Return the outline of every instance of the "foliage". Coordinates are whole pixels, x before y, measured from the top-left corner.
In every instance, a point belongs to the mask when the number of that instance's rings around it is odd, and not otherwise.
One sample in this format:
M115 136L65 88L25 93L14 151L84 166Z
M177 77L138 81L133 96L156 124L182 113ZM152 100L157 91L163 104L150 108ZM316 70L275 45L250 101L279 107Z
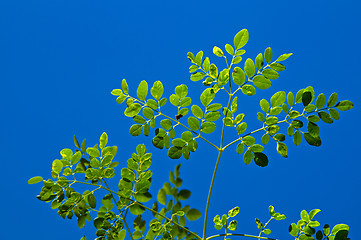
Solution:
M119 89L115 89L110 93L117 97L115 102L127 104L123 115L133 119L134 123L128 131L132 136L149 135L153 132L152 143L157 149L166 149L170 159L190 158L193 152L197 151L199 141L205 141L210 147L218 150L218 156L208 195L204 217L203 236L187 228L187 223L202 218L202 212L185 204L191 195L191 190L182 188L179 164L169 175L169 179L157 193L156 197L151 194L152 173L150 169L152 161L152 154L148 152L144 144L139 144L120 172L121 177L118 183L118 189L113 190L108 187L108 181L115 177L115 169L119 163L114 160L117 152L117 146L107 146L108 138L106 133L102 134L98 144L88 147L85 139L81 145L74 136L75 150L65 149L60 151L61 159L53 160L51 178L46 180L39 176L29 179L28 184L43 183L38 199L47 202L51 202L51 209L58 209L58 213L63 219L76 217L79 228L92 221L96 229L97 239L113 239L117 240L130 239L210 239L220 237L240 236L261 239L270 239L271 230L267 227L271 220L285 220L286 215L275 212L273 205L269 207L270 219L263 224L257 217L255 221L260 233L255 235L237 233L237 220L233 219L240 213L240 206L229 210L228 214L218 215L213 218L215 229L225 231L217 235L207 236L207 224L210 198L218 166L223 152L232 145L236 144L236 153L241 155L246 165L253 163L264 168L270 163L264 150L269 141L276 141L276 151L283 157L288 158L287 138L291 138L295 145L299 145L303 139L311 146L321 146L319 122L332 123L340 118L338 110L345 111L353 108L353 103L347 100L339 101L336 92L327 98L323 93L317 95L311 86L301 89L297 93L278 91L268 100L263 98L260 102L261 111L256 114L262 127L248 131L245 113L239 112L238 98L255 95L257 91L270 88L273 82L286 67L283 63L293 53L283 54L274 60L271 47L256 56L255 60L248 58L241 64L249 36L247 30L243 29L235 35L233 45L225 44L225 51L231 58L227 57L222 49L215 46L212 52L217 56L225 59L226 67L222 68L210 62L210 57L204 57L201 50L195 55L190 51L187 55L191 63L189 69L191 82L202 81L204 88L197 103L188 95L188 87L184 84L177 86L173 94L167 98L163 97L164 89L162 81L155 81L151 88L146 81L141 81L134 96L129 89L127 82L124 78ZM348 239L349 226L340 223L331 229L326 223L321 230L315 231L321 224L313 218L321 210L315 209L309 212L303 210L299 221L290 225L289 234L299 240L312 239L324 239L335 240ZM225 128L233 128L239 137L228 143L223 142ZM162 112L166 103L178 109L175 118ZM206 135L221 131L220 145L213 144ZM221 93L228 95L228 102L220 103L213 101ZM74 189L76 184L88 185L89 189L81 193ZM104 189L106 193L101 200L96 198L94 192ZM152 219L143 219L144 211L150 211L153 215ZM129 214L134 215L133 227L129 222ZM254 136L259 131L264 135L259 139Z

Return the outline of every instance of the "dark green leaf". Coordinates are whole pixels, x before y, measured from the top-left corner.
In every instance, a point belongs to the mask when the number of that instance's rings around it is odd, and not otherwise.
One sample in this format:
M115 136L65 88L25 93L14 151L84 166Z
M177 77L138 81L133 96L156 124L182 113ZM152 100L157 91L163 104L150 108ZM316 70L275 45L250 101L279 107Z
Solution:
M303 126L303 122L299 120L293 120L291 124L294 128L302 128Z
M319 131L320 131L318 126L314 123L310 122L308 124L308 132L314 137L318 137L319 135Z
M329 98L328 101L328 107L332 107L337 103L338 97L337 93L332 93Z
M138 124L135 124L131 126L129 130L130 134L133 136L139 136L142 132L142 125Z
M263 153L259 152L255 152L254 155L254 160L257 165L261 167L265 167L267 166L269 161L268 162L268 157Z
M323 122L324 120L324 122L329 124L333 123L333 119L331 117L327 112L323 111L319 111L318 114L318 115Z
M192 52L188 52L187 54L187 58L193 63L195 63L195 57L193 53Z
M172 159L178 159L182 156L183 150L181 147L177 147L173 146L169 148L168 152L168 156Z
M202 215L200 211L196 209L190 209L186 214L187 219L191 221L194 221L200 218Z
M332 235L336 235L337 233L338 232L342 230L346 230L349 231L349 226L345 224L338 224L334 226L331 232Z
M86 216L84 215L81 216L77 218L77 223L79 228L83 228L85 226L86 220Z
M260 112L258 112L257 115L258 120L262 122L266 121L265 120L265 116Z
M302 102L304 106L306 106L311 103L312 99L312 93L308 91L304 91L302 95Z
M312 146L321 146L322 143L320 137L318 136L319 137L315 137L309 133L304 133L303 135L308 144Z
M353 108L353 104L352 102L348 100L343 100L345 101L340 101L342 102L337 103L335 107L340 110L342 111L346 111L351 109Z
M338 120L340 119L340 116L337 110L331 108L329 109L328 109L330 114L333 119Z

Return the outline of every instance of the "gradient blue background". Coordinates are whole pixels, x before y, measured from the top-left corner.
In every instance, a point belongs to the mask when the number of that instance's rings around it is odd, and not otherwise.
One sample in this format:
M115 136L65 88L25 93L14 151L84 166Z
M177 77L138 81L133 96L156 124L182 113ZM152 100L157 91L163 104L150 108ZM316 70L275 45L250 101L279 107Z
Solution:
M152 191L154 196L162 183L168 179L168 173L177 163L182 163L181 176L184 180L184 187L193 191L189 203L203 211L215 160L215 151L208 149L206 144L200 144L200 149L187 160L168 160L166 152L153 148L150 137L130 137L128 130L133 121L123 116L124 107L117 104L110 93L113 88L119 88L122 79L126 78L133 93L141 80L146 79L150 84L160 79L166 87L165 96L169 96L177 85L186 83L196 104L203 85L189 80L187 53L202 50L214 61L218 61L212 53L213 45L223 48L226 43L232 43L234 35L244 27L251 33L245 56L253 58L269 46L273 48L274 56L293 51L293 56L285 62L287 68L268 90L260 91L253 97L239 96L243 112L248 113L248 122L252 122L259 110L259 100L281 90L297 92L300 88L312 85L318 93L323 92L328 96L336 90L340 99L350 99L356 104L352 111L341 113L341 119L332 125L320 123L323 147L315 148L303 143L296 148L289 140L289 159L283 159L276 153L274 144L265 149L271 161L267 168L260 168L253 164L247 167L233 149L224 154L216 180L210 210L209 234L215 233L211 221L214 215L225 213L237 204L240 208L238 232L258 234L253 218L268 221L268 208L270 204L288 217L285 221L270 223L273 238L292 239L288 232L288 225L298 220L301 209L323 209L317 218L323 224L347 223L351 226L350 238L359 240L361 167L359 154L361 131L359 125L361 100L360 93L361 18L359 1L344 0L340 1L173 1L75 1L13 0L0 2L0 69L1 89L0 100L2 112L0 121L1 133L2 172L0 176L2 185L0 202L1 210L1 239L39 239L43 240L78 239L85 233L91 240L96 235L92 224L79 231L75 221L61 219L49 205L36 199L41 185L27 185L27 179L37 175L50 177L51 161L59 157L61 148L72 147L74 134L80 139L86 138L90 145L96 144L102 132L108 132L110 145L119 145L117 159L124 164L139 142L143 142L154 155L152 168L154 172ZM200 233L204 221L200 220L190 226ZM226 142L233 140L227 136Z

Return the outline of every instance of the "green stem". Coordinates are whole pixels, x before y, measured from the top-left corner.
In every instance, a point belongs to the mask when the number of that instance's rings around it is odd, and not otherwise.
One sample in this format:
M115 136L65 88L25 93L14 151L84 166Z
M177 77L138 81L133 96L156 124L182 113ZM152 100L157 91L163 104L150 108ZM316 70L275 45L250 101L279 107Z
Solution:
M216 163L213 174L209 190L207 200L205 213L203 231L203 240L206 240L206 235L207 223L209 207L211 195L215 179L216 174L221 157L222 153L224 149L222 148L223 144L224 133L225 127L225 120L223 123L222 130L220 147L218 148L219 154L218 152L218 157ZM229 97L229 99L227 107L227 111L228 111L231 101L233 95L231 94Z
M229 233L227 234L220 234L208 237L208 238L205 239L208 240L219 237L226 236L237 236L246 237L259 239L274 240L278 240L276 239L264 237L260 237L252 235L244 234Z

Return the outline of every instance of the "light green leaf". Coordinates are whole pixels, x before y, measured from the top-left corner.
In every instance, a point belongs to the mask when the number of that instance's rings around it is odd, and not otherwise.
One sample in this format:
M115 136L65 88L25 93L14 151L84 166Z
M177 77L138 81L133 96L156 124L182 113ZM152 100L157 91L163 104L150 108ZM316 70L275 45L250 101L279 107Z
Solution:
M172 122L168 119L164 119L160 121L160 123L161 127L165 129L166 130L170 130L172 127Z
M256 90L252 85L246 84L247 85L243 85L242 88L242 93L244 93L246 95L251 96L256 94Z
M212 122L203 122L201 126L201 131L207 134L214 132L216 129L216 124Z
M277 142L277 152L283 157L287 158L288 156L288 151L287 146L286 144L281 142Z
M35 184L40 182L44 180L43 179L41 176L35 176L37 177L33 177L28 180L28 184Z
M312 220L316 214L320 212L322 210L318 209L314 209L310 211L309 216L310 220Z
M317 109L320 109L324 107L326 99L324 94L322 93L320 94L319 94L318 98L317 96L316 105Z
M267 88L271 87L272 83L270 80L261 75L258 75L253 78L253 82L256 87L260 89L269 89Z
M272 61L273 53L271 48L269 46L267 49L266 47L265 54L264 52L266 62L269 63Z
M127 107L124 112L124 115L128 117L133 117L139 113L141 109L141 105L138 103L133 103Z
M239 143L237 146L236 151L238 154L242 154L244 151L245 147L243 143Z
M160 100L163 94L164 90L162 82L158 81L154 82L153 86L150 91L151 91L151 95L157 100Z
M225 48L228 54L233 55L234 55L234 51L233 47L229 44L227 44L226 43Z
M283 64L279 63L271 63L270 66L270 68L276 71L281 72L279 71L284 71L286 68Z
M242 141L245 145L250 146L254 144L256 143L254 142L256 142L254 137L252 136L246 136L242 138Z
M195 58L193 53L192 52L188 52L187 54L187 58L193 63L195 63Z
M332 235L336 235L338 231L339 232L341 230L345 230L349 231L349 226L345 224L338 224L334 226L331 232Z
M296 131L294 135L293 136L293 143L297 146L301 143L302 137L301 133L297 131Z
M273 107L281 105L286 101L286 93L284 91L280 91L276 93L271 97L271 106Z
M215 104L212 104L207 107L207 111L216 111L222 108L222 104L217 103L213 103Z
M213 51L214 54L219 57L223 57L224 55L223 51L218 47L216 46L214 46Z
M63 167L63 163L59 160L58 159L54 160L52 164L52 168L53 172L56 172L54 173L59 174L61 171Z
M157 197L158 202L163 205L166 205L167 204L166 193L164 189L163 188L159 190Z
M289 227L289 232L291 236L296 237L298 234L299 230L296 224L294 223L292 223Z
M264 149L265 148L261 145L259 144L255 144L251 146L250 149L252 152L262 152Z
M237 110L237 97L236 95L233 99L232 103L231 104L231 110L234 114Z
M233 64L237 64L241 62L242 61L242 57L240 56L236 56L238 57L235 57L232 61Z
M269 140L269 136L267 133L263 135L261 139L263 145L264 143L264 145L268 144Z
M203 55L203 51L199 51L196 56L195 59L197 65L200 66L201 66Z
M198 119L194 117L190 116L189 118L188 116L188 124L191 129L195 131L199 130L200 126L200 123Z
M252 59L248 58L245 63L244 70L247 76L250 78L255 74L256 70L255 65Z
M289 54L284 54L279 57L276 61L277 62L283 61L287 59L292 55L294 54L292 53L287 53Z
M246 131L247 127L247 123L245 122L243 122L239 124L236 129L239 134L242 134Z
M208 112L205 117L205 120L208 121L215 121L219 119L221 115L219 112Z
M158 107L158 103L153 99L148 99L146 103L147 107L148 106L152 109L156 110Z
M137 95L139 100L145 100L146 97L148 92L148 83L144 80L142 81L141 81L138 87L137 91Z
M106 133L104 131L101 136L99 141L100 143L99 145L100 149L103 149L106 145L108 141L108 137Z
M199 67L195 65L191 65L189 68L189 72L192 73L198 70L199 68Z
M203 112L201 108L197 105L193 105L191 108L191 110L194 116L200 119L204 118L203 117Z
M258 69L260 70L263 66L264 64L263 57L262 53L259 53L256 58L255 61L255 62L257 69Z
M236 50L240 49L241 48L246 45L246 42L247 44L249 38L249 34L247 29L243 29L237 33L234 38L234 45Z
M192 74L191 73L190 79L193 81L197 81L202 80L205 76L206 75L202 72L196 72Z
M243 70L239 67L235 67L232 73L233 82L238 85L242 85L245 81L245 74Z
M210 67L209 73L212 78L214 79L218 77L218 69L215 64L211 64Z
M265 112L267 113L269 110L270 106L267 100L266 99L262 99L260 102L261 109Z
M175 88L175 92L179 99L182 99L187 96L188 92L188 88L185 84L181 84L183 85L180 85Z
M128 95L128 87L127 83L125 79L122 80L122 85L121 83L124 94Z
M185 97L185 99L184 97L180 103L181 108L182 107L186 107L190 105L192 101L190 97Z
M272 79L273 80L279 78L279 74L275 71L271 69L265 69L262 71L262 75L268 79Z
M309 215L306 210L302 210L300 214L301 219L306 222L308 222L310 220Z
M208 89L205 89L202 93L200 97L201 103L206 107L211 103L215 96L215 94L210 88L206 88Z

